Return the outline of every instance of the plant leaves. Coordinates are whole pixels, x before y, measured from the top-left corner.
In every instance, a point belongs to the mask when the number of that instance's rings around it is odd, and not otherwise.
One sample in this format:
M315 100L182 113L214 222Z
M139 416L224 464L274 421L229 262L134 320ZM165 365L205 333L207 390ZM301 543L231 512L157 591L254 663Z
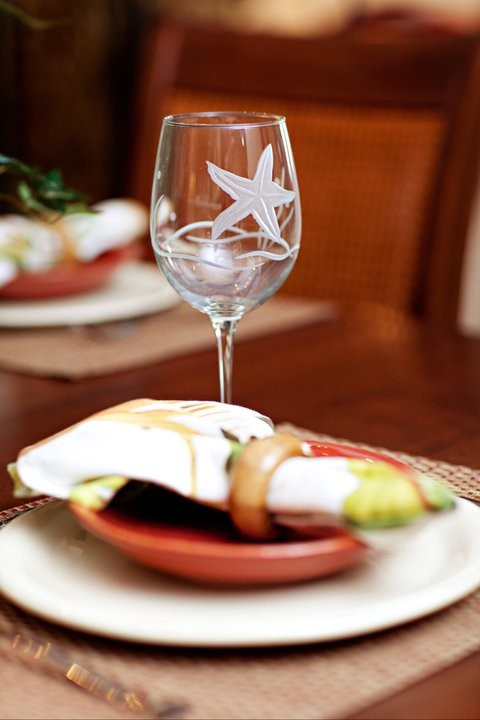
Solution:
M34 17L30 15L22 9L5 0L0 0L0 11L12 19L33 30L45 30L59 26L71 22L71 18L61 18L49 20L45 20Z
M15 158L0 153L0 173L9 173L20 178L16 188L17 195L27 213L47 214L53 212L61 214L70 214L74 212L93 212L88 206L88 196L64 184L62 173L58 167L44 173L35 167ZM13 204L19 204L17 199L14 203L12 198Z

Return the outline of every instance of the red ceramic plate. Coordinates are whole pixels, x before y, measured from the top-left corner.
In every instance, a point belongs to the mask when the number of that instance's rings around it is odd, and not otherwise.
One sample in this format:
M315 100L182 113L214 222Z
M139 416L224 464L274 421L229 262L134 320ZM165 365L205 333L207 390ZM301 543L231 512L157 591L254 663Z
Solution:
M244 539L233 528L226 513L203 506L150 485L140 505L127 498L99 513L75 504L70 504L71 511L84 527L141 564L195 581L233 585L266 585L297 582L328 576L345 570L363 561L369 549L360 539L341 527L320 527L315 537L305 537L293 534L285 539L272 542L251 542ZM337 443L311 442L314 452L320 456L344 456L386 461L408 468L406 464L378 453L364 451Z
M124 261L132 259L138 255L138 249L132 245L103 253L103 254L93 261L86 263L79 263L73 262L61 264L45 272L31 273L22 273L13 280L0 288L0 298L11 300L33 300L67 296L92 291L104 285L110 278L115 269Z
M366 450L341 443L322 441L309 441L309 444L315 456L321 457L322 456L337 456L385 462L390 464L405 472L412 472L413 470L407 463L387 455L373 451Z
M209 528L193 529L180 525L160 524L150 524L110 509L98 513L78 505L70 504L71 510L84 527L141 564L192 580L225 585L267 585L297 582L337 573L359 563L365 558L368 548L362 541L340 528L326 528L314 539L301 538L265 543L243 541L234 534L213 525Z

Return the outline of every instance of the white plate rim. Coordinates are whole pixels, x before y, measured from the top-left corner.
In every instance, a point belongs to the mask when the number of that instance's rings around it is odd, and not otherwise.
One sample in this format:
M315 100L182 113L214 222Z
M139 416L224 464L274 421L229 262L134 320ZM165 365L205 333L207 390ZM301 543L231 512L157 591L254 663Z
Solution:
M165 310L180 302L180 298L170 286L160 270L152 263L134 260L124 262L116 268L108 282L100 288L87 292L64 297L40 300L0 300L0 327L5 329L30 328L43 328L82 325L91 325L129 319Z
M363 574L371 569L358 567L341 575L282 588L235 590L203 587L169 577L135 564L112 547L85 532L62 503L53 503L37 508L15 520L0 533L0 590L10 601L37 616L66 627L115 639L158 645L190 647L259 647L295 645L343 640L388 629L422 618L454 604L480 587L480 509L467 500L459 499L456 512L444 515L435 533L445 541L445 528L450 527L453 542L459 542L455 529L465 529L472 544L461 548L465 555L456 568L416 591L408 591L393 598L378 598L366 609L358 606L357 591L365 593ZM61 521L70 532L85 533L92 548L84 554L85 568L104 558L102 576L90 577L83 597L74 596L75 571L63 578L67 582L60 588L51 584L52 573L62 579L62 558L53 532L47 522L49 512L56 522ZM348 604L336 617L322 617L322 599L326 591ZM40 548L48 559L41 575L35 548ZM142 611L126 616L121 607L132 607L135 600L141 604ZM192 610L200 611L197 622L192 625ZM41 522L42 534L35 527Z

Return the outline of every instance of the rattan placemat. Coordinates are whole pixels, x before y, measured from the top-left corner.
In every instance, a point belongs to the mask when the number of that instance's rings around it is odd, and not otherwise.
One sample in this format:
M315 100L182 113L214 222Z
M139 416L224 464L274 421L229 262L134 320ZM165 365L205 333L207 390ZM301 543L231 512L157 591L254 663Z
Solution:
M147 365L158 361L215 346L215 338L209 318L182 302L172 309L155 315L126 321L97 325L47 329L0 330L0 368L28 374L76 380L88 377L100 376ZM259 308L244 316L238 326L236 341L290 329L294 327L332 318L335 314L335 308L331 303L283 297L275 297Z
M438 671L480 649L480 590L442 611L401 627L356 639L293 648L225 650L192 650L148 647L97 638L42 622L18 610L5 601L0 601L0 622L15 625L24 633L32 632L48 639L82 663L136 689L147 689L154 701L166 697L187 700L189 707L184 717L194 719L278 719L339 718L357 712L413 683ZM67 682L43 675L28 666L13 661L7 650L0 658L1 710L3 718L38 718L63 719L128 717L107 704L73 687ZM480 471L423 458L391 453L446 480L464 496L479 498ZM324 437L283 423L281 428L309 438Z

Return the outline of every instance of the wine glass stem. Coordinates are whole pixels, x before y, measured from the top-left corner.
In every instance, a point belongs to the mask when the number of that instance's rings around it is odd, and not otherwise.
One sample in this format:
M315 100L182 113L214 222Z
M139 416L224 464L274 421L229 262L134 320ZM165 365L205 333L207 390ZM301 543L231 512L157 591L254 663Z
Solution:
M233 342L238 320L234 319L223 319L213 318L212 323L217 342L219 370L220 390L220 398L221 402L228 403L232 403L232 379L233 357Z

